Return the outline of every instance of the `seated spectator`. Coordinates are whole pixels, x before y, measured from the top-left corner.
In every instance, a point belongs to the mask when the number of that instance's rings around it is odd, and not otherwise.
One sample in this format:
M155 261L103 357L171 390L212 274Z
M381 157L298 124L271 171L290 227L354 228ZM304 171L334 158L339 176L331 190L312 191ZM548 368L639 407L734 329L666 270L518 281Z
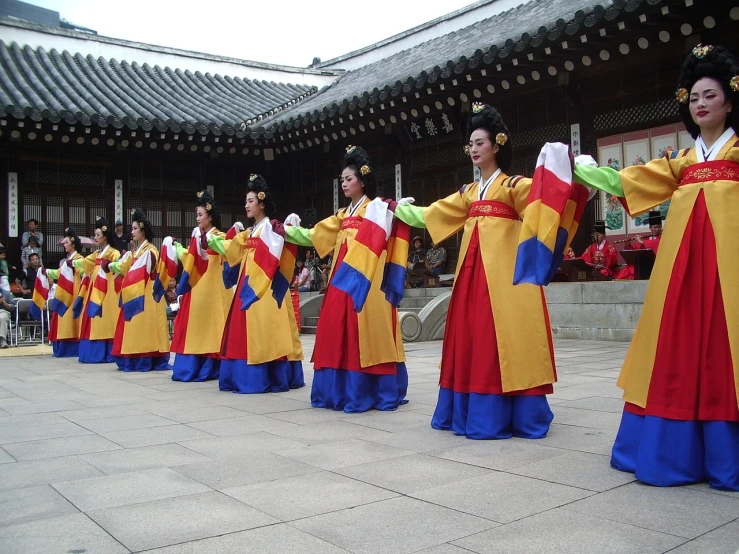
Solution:
M38 255L40 265L43 265L42 259L41 248L36 237L36 236L31 235L28 241L28 245L22 248L21 257L21 264L24 269L30 265L30 256L34 254Z
M4 247L0 247L0 290L4 291L11 292L10 287L9 274L10 268L6 259L6 251Z
M19 273L16 278L16 283L20 288L22 298L31 298L33 293L37 273L41 267L39 254L34 252L29 255L29 263Z
M321 285L320 292L325 292L327 287L328 281L332 266L332 255L328 255L326 259L319 264L319 268L321 273Z
M302 259L298 258L296 261L295 275L291 287L298 290L300 292L306 292L310 291L310 275L308 269L306 268Z
M178 297L176 293L177 283L177 279L171 279L169 283L168 288L165 292L165 300L167 304L165 309L167 317L171 317L177 313L179 309Z
M8 340L8 336L11 318L11 313L13 309L12 296L9 291L2 290L0 293L0 349L4 349L9 347Z
M445 272L447 254L444 248L437 244L433 244L431 248L426 253L426 257L425 262L427 271L436 276L439 276Z

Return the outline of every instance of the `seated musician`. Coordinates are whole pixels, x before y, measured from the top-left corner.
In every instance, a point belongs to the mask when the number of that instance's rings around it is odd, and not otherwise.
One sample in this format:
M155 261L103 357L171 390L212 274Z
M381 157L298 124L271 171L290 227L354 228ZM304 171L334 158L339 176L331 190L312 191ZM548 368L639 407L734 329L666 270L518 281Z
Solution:
M601 220L596 220L593 229L594 242L586 250L582 255L581 259L590 265L597 271L607 277L613 278L618 266L618 255L616 250L610 242L606 240L605 236L606 227L605 222Z
M633 239L628 241L627 248L632 250L651 249L657 254L661 238L662 230L662 217L659 210L649 211L648 221L650 230L650 235L645 237L637 236ZM634 265L630 264L621 269L621 270L615 278L619 280L633 280L635 277L635 270Z

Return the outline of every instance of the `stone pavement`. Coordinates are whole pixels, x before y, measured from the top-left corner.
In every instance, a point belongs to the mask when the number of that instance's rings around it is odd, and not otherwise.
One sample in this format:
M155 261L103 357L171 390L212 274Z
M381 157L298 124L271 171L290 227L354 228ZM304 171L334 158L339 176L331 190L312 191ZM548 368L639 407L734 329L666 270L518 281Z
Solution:
M564 340L556 342L560 381L551 400L556 420L545 440L472 441L429 428L436 399L440 342L408 344L410 403L393 413L348 414L310 408L308 387L282 394L245 396L218 391L216 383L175 383L168 372L124 375L110 365L90 366L43 357L0 360L0 553L82 553L155 552L163 554L207 553L354 553L421 552L438 554L542 552L573 553L734 553L739 547L739 494L710 491L705 485L668 489L645 486L609 467L609 453L623 407L614 381L626 351L626 344ZM311 352L313 337L303 337L306 353Z

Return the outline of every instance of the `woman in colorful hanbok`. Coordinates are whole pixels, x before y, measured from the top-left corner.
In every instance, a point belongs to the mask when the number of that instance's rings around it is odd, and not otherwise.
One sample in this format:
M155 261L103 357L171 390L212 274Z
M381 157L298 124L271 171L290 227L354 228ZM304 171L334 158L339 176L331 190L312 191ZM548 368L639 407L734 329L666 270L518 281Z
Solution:
M81 241L73 228L66 228L62 244L66 254L65 259L61 261L59 270L45 270L47 276L57 282L56 293L51 305L51 309L53 313L50 325L49 340L52 344L53 357L79 357L80 319L74 317L72 303L78 296L83 275L82 269L69 268L74 280L70 280L65 277L60 279L61 268L66 265L66 261L82 260L83 256L78 252L81 248Z
M578 181L619 197L631 216L637 216L671 198L665 229L647 290L642 314L617 383L624 391L625 407L610 461L613 468L634 473L638 480L657 486L671 486L708 481L712 488L739 492L739 291L735 283L739 272L739 218L736 211L739 204L739 63L721 46L698 46L685 58L676 95L684 125L695 140L695 147L667 153L663 158L619 171L579 164L574 172Z
M427 228L434 243L440 243L458 231L464 230L447 317L442 353L439 398L431 424L435 429L448 430L471 439L504 439L512 436L534 439L546 437L553 416L546 399L557 379L548 311L543 288L526 282L513 286L517 257L537 259L542 252L549 252L555 272L574 227L561 238L558 230L556 254L536 243L536 233L526 242L518 243L527 230L536 226L526 220L551 217L554 223L562 210L551 210L545 202L547 192L532 193L532 179L505 174L512 160L511 136L499 113L491 107L475 102L470 126L472 130L466 150L481 173L480 181L463 186L459 191L424 208L410 205L398 206L394 215L413 227ZM569 216L579 219L587 194L583 187L568 192L571 170L568 147L561 145L548 145L551 153L546 163L555 167L555 175L562 175L558 188L570 204ZM544 187L551 185L543 171ZM554 275L552 270L542 285ZM568 201L568 194L579 193Z
M113 341L120 311L118 294L116 288L115 275L108 272L108 265L119 260L120 252L112 247L114 231L104 217L96 217L94 239L98 247L96 251L84 258L66 261L67 266L82 269L84 273L83 281L74 308L74 317L82 316L79 350L79 363L110 363L114 361L112 353Z
M112 352L119 370L140 372L168 369L169 353L169 337L165 309L165 302L162 298L154 300L154 278L158 263L158 251L151 243L153 237L152 225L141 208L132 211L132 238L139 245L136 249L126 254L119 262L109 264L110 273L124 276L121 286L121 308Z
M355 311L355 301L344 291L335 286L334 277L341 268L348 250L352 246L371 200L375 197L376 180L369 157L361 147L348 147L340 180L344 195L351 200L349 206L340 210L334 215L319 222L310 230L298 226L285 228L288 240L298 245L315 247L320 259L332 254L334 261L319 317L313 357L314 371L311 395L312 406L353 413L371 410L394 410L405 403L408 379L405 361L405 354L396 309L386 298L381 289L386 256L384 251L380 256L376 271L371 276L366 301L360 311Z
M274 200L264 179L258 175L250 175L245 206L247 216L254 224L230 239L214 234L208 236L208 245L211 250L225 256L228 266L224 268L224 278L228 280L230 271L238 271L238 280L222 336L219 384L220 390L246 394L287 391L292 388L299 388L305 386L302 364L303 355L288 291L289 280L282 275L282 269L292 275L293 267L285 268L285 260L282 256L284 241L283 224L269 218L276 212Z
M220 223L220 215L214 199L208 191L200 191L198 195L196 214L197 227L193 232L189 250L177 244L177 255L186 267L176 290L181 297L179 310L175 319L171 350L176 354L172 366L173 372L172 379L176 381L204 381L219 378L220 352L224 326L234 294L233 287L224 287L223 273L225 258L208 247L206 242L210 236L227 237L217 228Z

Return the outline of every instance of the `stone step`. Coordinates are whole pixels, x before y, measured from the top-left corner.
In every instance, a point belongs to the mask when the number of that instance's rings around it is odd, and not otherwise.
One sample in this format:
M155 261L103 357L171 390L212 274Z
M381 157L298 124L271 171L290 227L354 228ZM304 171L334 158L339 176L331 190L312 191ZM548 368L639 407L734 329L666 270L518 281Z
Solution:
M303 334L315 335L317 327L315 326L310 326L302 325L300 333Z

